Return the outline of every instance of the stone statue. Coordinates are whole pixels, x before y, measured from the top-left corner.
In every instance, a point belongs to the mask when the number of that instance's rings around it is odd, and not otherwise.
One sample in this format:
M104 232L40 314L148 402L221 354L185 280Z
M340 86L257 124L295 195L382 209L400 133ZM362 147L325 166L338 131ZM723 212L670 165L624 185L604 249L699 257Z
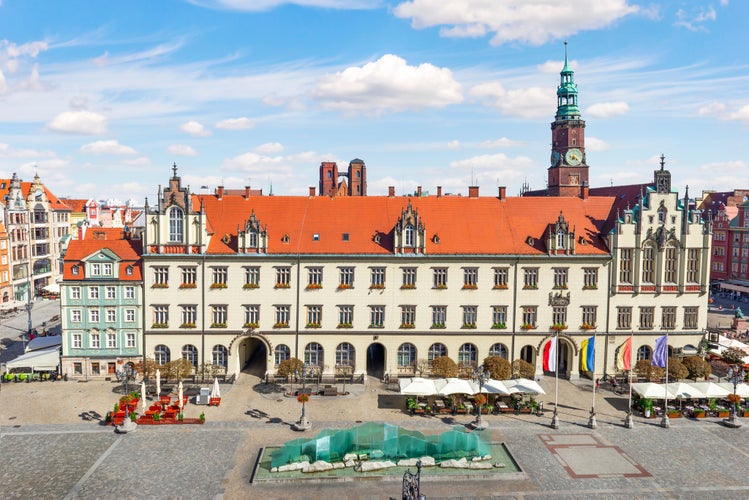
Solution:
M737 307L735 311L735 318L739 319L743 319L744 317L743 313L740 307Z

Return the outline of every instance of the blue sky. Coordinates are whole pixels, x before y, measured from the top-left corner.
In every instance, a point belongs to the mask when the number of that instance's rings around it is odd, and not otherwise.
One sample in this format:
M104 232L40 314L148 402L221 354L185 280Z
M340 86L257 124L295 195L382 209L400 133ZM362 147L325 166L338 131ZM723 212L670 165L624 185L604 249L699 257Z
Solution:
M165 184L176 161L184 182L200 193L201 186L239 188L249 185L282 195L306 194L309 186L317 186L319 163L336 160L343 170L354 157L368 164L368 194L386 194L388 185L403 194L417 189L467 194L467 185L480 185L482 195L495 195L498 184L507 186L508 194L516 195L525 180L534 190L545 187L558 82L566 40L579 91L579 102L586 124L587 160L593 187L649 181L662 153L680 193L687 184L693 197L705 189L726 190L749 187L747 148L749 125L749 34L744 25L749 16L749 2L734 0L637 1L623 0L175 0L110 2L27 0L0 0L0 177L16 172L27 181L37 172L54 194L79 198L154 200L158 184Z

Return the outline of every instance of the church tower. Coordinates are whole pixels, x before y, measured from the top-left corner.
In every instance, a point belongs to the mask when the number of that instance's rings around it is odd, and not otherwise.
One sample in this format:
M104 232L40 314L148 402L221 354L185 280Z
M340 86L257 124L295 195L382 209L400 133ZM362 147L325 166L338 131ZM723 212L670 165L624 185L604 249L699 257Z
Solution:
M558 105L555 120L551 125L552 135L551 164L548 170L548 196L581 196L582 188L589 185L589 168L586 162L584 134L585 122L581 117L578 105L578 93L577 86L574 81L574 73L569 67L567 52L567 42L565 42L565 57L564 66L560 74L561 80L557 91Z

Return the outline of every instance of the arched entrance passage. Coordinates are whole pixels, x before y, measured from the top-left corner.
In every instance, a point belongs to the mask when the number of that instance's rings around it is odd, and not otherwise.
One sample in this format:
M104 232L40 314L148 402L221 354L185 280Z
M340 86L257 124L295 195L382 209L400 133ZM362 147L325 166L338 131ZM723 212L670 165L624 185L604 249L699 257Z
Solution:
M381 379L384 377L385 371L385 362L386 354L385 347L379 343L371 343L367 349L367 354L366 367L367 375Z
M577 350L570 339L566 337L558 336L557 357L557 363L558 369L555 371L544 371L545 375L554 377L557 372L559 377L569 379L571 375L571 369L573 366L573 359ZM544 353L547 343L555 337L548 337L542 341L538 352ZM543 364L541 366L543 369Z
M237 374L241 373L248 373L260 377L264 377L267 371L267 363L270 346L267 340L261 335L250 333L245 333L234 338L230 344L229 349L230 353L235 356L236 364L233 371Z
M520 355L520 359L528 363L535 365L535 350L533 346L529 345L526 345L521 348Z

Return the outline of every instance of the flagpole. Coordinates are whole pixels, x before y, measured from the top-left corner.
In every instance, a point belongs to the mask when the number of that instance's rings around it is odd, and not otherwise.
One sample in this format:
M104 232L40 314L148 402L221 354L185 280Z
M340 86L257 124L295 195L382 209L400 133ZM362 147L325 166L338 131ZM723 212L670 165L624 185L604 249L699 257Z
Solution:
M628 410L627 415L625 419L625 427L629 429L633 428L632 400L632 376L633 372L632 357L633 331L631 331L630 338L629 366L629 387L628 406Z
M557 328L556 331L554 341L554 345L555 379L555 405L554 412L552 418L551 424L551 428L555 429L559 429L558 404L558 378L559 362L558 355L559 351L558 338L559 331Z
M588 427L592 429L596 429L597 425L595 409L596 394L595 371L596 356L595 355L595 340L596 334L594 331L593 340L593 366L591 367L593 384L593 388L592 395L593 393L592 406L589 419ZM584 355L586 356L586 366L587 364L587 351ZM587 346L590 348L590 344L588 342Z
M668 354L668 330L666 331L665 348L665 358L666 356L665 368L666 372L665 373L664 396L665 402L663 410L663 416L661 422L661 427L666 428L670 428L670 421L668 415Z

